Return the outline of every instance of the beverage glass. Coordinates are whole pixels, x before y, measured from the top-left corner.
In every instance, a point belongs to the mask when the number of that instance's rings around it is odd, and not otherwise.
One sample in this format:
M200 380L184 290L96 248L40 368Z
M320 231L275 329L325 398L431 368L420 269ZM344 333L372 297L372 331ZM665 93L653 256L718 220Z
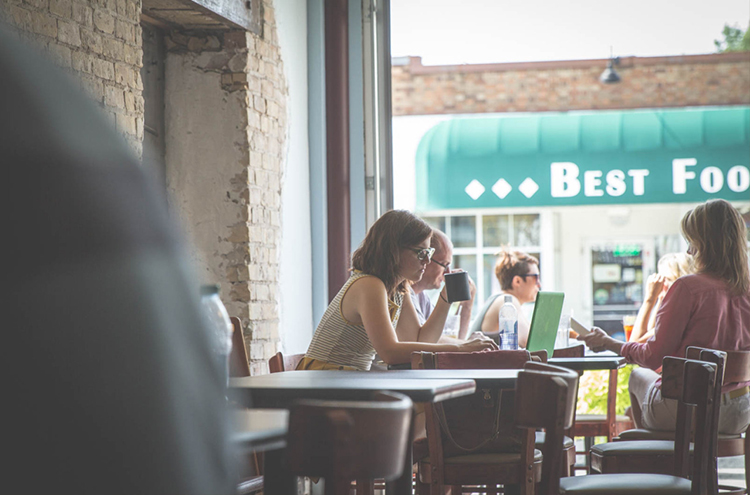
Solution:
M555 344L554 348L564 348L569 347L569 340L570 318L570 314L562 314L559 322Z
M443 332L443 335L454 338L458 338L460 322L460 314L455 314L453 315L447 315L446 321Z
M626 341L630 341L630 339L635 322L636 316L632 315L627 315L623 317L623 324L626 340Z

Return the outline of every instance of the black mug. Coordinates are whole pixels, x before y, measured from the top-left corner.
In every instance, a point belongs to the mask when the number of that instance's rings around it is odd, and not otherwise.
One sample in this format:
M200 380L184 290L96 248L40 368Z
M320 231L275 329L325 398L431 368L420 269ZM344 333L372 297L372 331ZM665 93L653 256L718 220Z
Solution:
M461 271L445 274L444 276L448 302L452 303L458 301L466 301L471 299L471 295L468 272Z

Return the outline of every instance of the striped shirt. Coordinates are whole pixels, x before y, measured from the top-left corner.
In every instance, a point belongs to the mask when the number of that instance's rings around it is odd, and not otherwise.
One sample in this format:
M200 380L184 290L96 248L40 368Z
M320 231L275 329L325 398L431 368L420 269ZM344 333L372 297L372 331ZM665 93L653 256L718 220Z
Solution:
M305 356L314 359L337 365L350 366L363 371L369 370L375 354L375 350L366 333L364 325L347 321L342 312L341 305L344 296L354 281L363 277L371 276L358 271L353 271L350 277L327 308L318 326ZM397 292L394 297L395 301L389 300L389 311L392 324L396 327L402 307L403 294Z

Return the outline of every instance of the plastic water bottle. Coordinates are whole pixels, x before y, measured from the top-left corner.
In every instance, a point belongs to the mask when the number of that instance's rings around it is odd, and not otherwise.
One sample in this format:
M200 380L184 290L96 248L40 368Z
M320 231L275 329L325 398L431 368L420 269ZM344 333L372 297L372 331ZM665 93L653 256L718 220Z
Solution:
M203 285L201 289L202 314L206 324L210 332L210 338L212 350L221 368L225 383L228 379L228 360L232 345L232 336L233 328L226 309L219 296L219 285Z
M513 304L511 295L504 295L504 303L500 310L499 317L500 349L507 350L518 350L518 316L516 308Z

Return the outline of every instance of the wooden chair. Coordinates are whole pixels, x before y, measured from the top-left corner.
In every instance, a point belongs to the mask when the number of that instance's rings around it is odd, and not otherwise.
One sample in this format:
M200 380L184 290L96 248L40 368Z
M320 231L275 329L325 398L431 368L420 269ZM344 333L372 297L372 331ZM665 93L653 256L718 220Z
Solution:
M279 372L295 370L297 366L304 356L304 354L297 354L284 356L282 352L278 352L268 360L269 369L270 373L275 373Z
M339 401L301 401L290 410L287 452L287 464L292 473L299 476L321 477L325 479L325 494L330 495L348 495L352 480L373 480L380 477L389 480L397 478L402 472L408 441L412 411L412 401L403 395L392 393L379 393L370 401L343 402Z
M549 486L553 479L559 484L561 470L565 467L567 460L562 450L565 429L573 424L578 387L579 374L564 368L541 363L531 362L525 365L523 371L519 373L515 394L515 410L514 421L517 427L527 428L531 431L541 428L545 428L544 461L542 466L541 483L537 487L537 493L549 493ZM554 453L548 456L547 452Z
M472 492L498 493L497 485L519 485L521 494L533 493L534 484L541 477L541 454L534 449L534 432L519 431L512 424L513 390L478 390L475 394L433 405L425 409L425 415L429 456L418 462L418 483L419 493L444 494L446 486L454 487L453 493L461 493L461 486L472 486ZM428 369L501 369L520 368L532 359L526 350L512 351L501 350L470 353L436 353L424 352L412 354L412 367Z
M661 495L716 495L717 476L716 465L709 458L710 447L716 440L716 431L712 426L719 407L714 399L717 371L717 366L713 363L668 357L663 360L663 396L677 400L688 409L695 409L695 451L701 454L693 456L692 466L688 462L689 436L692 426L692 413L678 416L678 439L674 444L675 474L601 474L560 478L558 469L543 470L539 493L543 495L584 495L634 495L638 494ZM550 459L552 466L561 461L562 430L572 423L558 411L554 416L543 408L530 411L522 396L517 402L516 423L527 428L546 427L548 440L543 451L545 463ZM519 381L519 390L525 385Z
M232 343L232 348L229 359L229 377L243 377L250 376L250 371L249 362L241 321L238 317L229 317L233 326Z
M232 349L229 358L229 377L245 377L250 376L249 362L242 327L241 320L237 317L229 317L233 326L232 343ZM247 457L247 462L241 467L245 470L241 473L241 480L237 487L237 491L239 495L249 495L263 491L264 483L264 478L260 473L262 472L261 457L254 452Z
M614 444L605 444L594 446L591 452L593 470L601 473L636 472L671 473L674 461L673 452L674 432L656 431L644 429L635 429L623 432ZM686 356L690 359L701 360L716 363L720 382L715 391L717 403L721 401L721 383L739 383L750 381L750 351L718 351L689 346ZM747 430L743 435L730 435L718 434L717 446L715 452L711 454L712 458L745 455L745 465L746 486L750 488L750 468L747 455L749 441ZM721 486L723 493L746 493L745 489Z

